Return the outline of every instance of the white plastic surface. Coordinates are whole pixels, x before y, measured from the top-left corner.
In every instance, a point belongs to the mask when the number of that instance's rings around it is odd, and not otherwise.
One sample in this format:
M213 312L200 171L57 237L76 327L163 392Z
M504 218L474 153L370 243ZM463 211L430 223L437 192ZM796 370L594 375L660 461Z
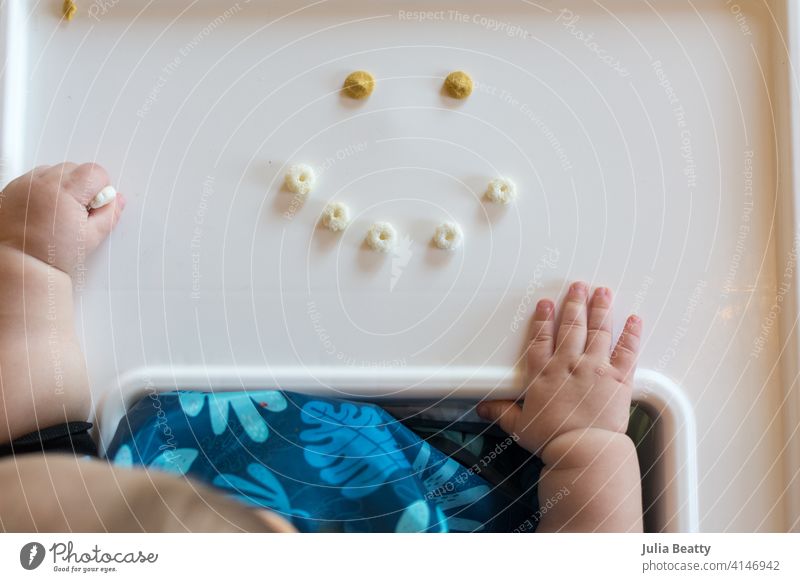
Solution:
M416 398L432 377L426 396L436 399L458 390L460 378L512 376L534 300L559 294L577 278L615 288L618 313L639 312L647 329L641 369L671 378L664 418L696 419L696 450L688 423L670 421L676 441L675 481L691 482L681 468L697 465L695 492L670 489L677 507L697 509L672 525L678 529L750 531L797 528L797 426L795 270L786 275L795 238L794 143L794 19L783 2L742 1L736 14L725 0L640 2L606 1L393 2L322 1L303 5L292 2L86 2L71 23L59 22L60 2L5 1L2 16L6 34L2 142L4 181L39 163L94 159L104 164L129 203L118 229L76 279L78 319L96 396L122 402L134 376L238 386L286 385L301 377L304 389L364 392L367 385L401 387ZM281 186L287 166L300 161L318 167L318 187L301 208ZM362 245L367 226L378 220L391 220L401 238L396 257L380 256ZM354 69L369 69L378 80L373 96L357 103L339 96L342 79ZM355 220L343 236L316 227L321 209L331 199L346 201ZM466 241L459 253L441 253L430 246L430 232L445 219L463 227ZM500 174L514 179L520 192L515 204L500 208L481 201L487 182ZM440 92L443 77L456 68L469 72L477 86L469 99L455 103ZM418 22L399 11L441 10L442 18Z

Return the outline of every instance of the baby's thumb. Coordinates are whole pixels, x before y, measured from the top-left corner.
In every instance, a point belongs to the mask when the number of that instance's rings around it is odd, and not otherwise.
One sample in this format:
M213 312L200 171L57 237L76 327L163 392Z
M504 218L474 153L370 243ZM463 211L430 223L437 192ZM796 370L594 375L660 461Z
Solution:
M477 407L476 411L481 418L489 421L498 424L502 430L509 434L513 434L517 425L518 420L522 411L521 407L514 401L505 400L481 402Z

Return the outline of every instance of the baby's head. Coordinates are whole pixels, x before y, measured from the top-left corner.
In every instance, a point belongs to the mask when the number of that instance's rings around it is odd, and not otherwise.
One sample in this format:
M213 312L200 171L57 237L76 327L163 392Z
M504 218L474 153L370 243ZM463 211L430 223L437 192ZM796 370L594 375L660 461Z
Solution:
M157 471L115 468L103 461L81 460L65 455L25 455L0 462L0 482L4 483L4 493L0 498L0 513L5 531L140 532L288 532L295 531L289 523L274 513L249 507L189 479ZM19 503L19 499L28 499L30 504Z

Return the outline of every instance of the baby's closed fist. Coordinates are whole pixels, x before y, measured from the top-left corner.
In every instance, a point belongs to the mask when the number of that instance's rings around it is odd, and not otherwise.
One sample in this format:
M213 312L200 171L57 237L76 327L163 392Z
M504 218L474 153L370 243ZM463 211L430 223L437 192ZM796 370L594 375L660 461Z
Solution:
M16 249L72 275L81 255L89 255L109 234L118 221L125 203L124 197L119 195L110 203L100 208L89 209L91 202L110 182L108 175L102 167L94 163L77 164L67 162L53 166L40 166L8 184L0 197L0 244Z

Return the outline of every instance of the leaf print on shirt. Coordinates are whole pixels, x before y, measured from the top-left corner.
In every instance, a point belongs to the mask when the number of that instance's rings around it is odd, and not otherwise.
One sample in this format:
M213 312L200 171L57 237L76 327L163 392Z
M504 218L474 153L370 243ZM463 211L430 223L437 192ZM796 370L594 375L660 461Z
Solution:
M434 522L430 523L432 515L430 506L425 500L419 500L408 505L399 518L395 530L398 533L421 533L429 531L436 532L437 527L439 533L447 533L447 519L440 508L437 505L433 514Z
M395 471L410 469L409 462L399 449L396 441L381 415L370 405L361 406L343 401L337 409L334 404L322 401L309 401L302 408L301 418L304 423L315 427L300 432L300 438L306 445L304 452L305 459L312 466L321 470L320 477L325 483L339 487L343 496L349 499L360 499L379 489Z
M247 469L247 473L254 482L232 474L220 474L214 478L213 485L226 490L232 491L235 497L249 504L268 508L287 516L308 516L307 512L292 508L290 500L283 486L273 472L262 465L252 462Z
M464 478L469 475L469 470L451 458L447 458L444 462L436 463L440 467L423 479L424 488L431 499L441 511L454 510L451 515L445 513L451 531L480 531L485 525L475 520L457 517L460 509L477 502L490 493L490 488L486 485L478 485L465 490L461 487L456 487L451 484L451 479ZM421 479L423 472L433 470L428 465L431 455L430 444L423 442L412 467Z
M128 445L122 445L118 450L112 462L116 466L124 468L131 468L133 465L133 455L131 450Z
M266 441L269 435L268 425L259 411L259 407L274 412L281 412L287 408L287 400L280 391L268 390L270 391L217 393L193 392L180 392L179 397L180 404L183 412L192 417L198 416L203 408L204 403L208 401L208 412L212 428L215 435L221 435L228 426L229 410L233 409L246 434L254 441L260 443Z
M179 448L172 450L167 450L158 456L149 463L148 468L155 469L180 475L185 475L199 454L198 449L188 448Z
M149 468L181 475L185 475L193 463L199 455L199 450L192 448L178 448L176 449L168 449L154 458L147 466ZM133 452L128 445L122 445L115 455L112 463L116 466L124 468L132 468L134 465L134 457ZM143 464L141 458L137 454L136 465Z

